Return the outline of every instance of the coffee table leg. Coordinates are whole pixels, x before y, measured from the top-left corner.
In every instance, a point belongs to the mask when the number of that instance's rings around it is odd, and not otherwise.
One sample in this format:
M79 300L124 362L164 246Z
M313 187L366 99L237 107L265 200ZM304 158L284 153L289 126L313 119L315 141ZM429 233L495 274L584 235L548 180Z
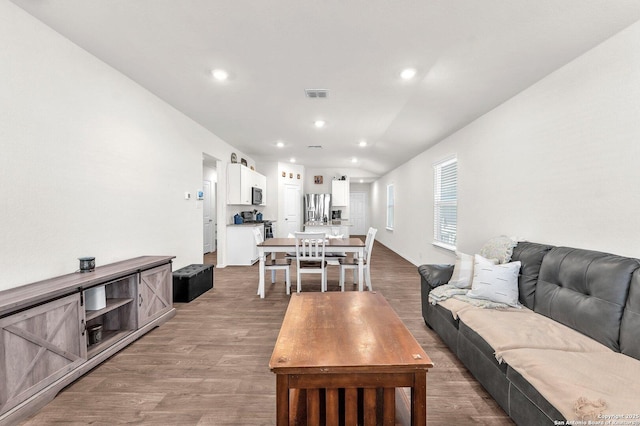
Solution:
M426 426L426 371L423 371L414 373L414 386L412 389L412 398L411 402L412 408L412 426Z
M288 375L284 374L276 374L276 398L277 420L277 426L287 426L289 423L289 398L288 379Z

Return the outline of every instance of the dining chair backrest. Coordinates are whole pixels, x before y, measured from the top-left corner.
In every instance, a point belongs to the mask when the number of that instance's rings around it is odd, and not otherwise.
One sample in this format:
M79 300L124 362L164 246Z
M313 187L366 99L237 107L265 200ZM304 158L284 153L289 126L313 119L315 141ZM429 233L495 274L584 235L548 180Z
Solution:
M371 255L373 244L375 240L375 236L377 232L377 229L375 228L370 227L367 233L367 235L365 241L365 259L367 264L369 264L370 263Z
M299 261L324 261L325 255L325 233L319 233L295 232L296 248L296 256Z
M258 227L253 227L253 231L255 242L256 245L260 244L264 242L264 238Z

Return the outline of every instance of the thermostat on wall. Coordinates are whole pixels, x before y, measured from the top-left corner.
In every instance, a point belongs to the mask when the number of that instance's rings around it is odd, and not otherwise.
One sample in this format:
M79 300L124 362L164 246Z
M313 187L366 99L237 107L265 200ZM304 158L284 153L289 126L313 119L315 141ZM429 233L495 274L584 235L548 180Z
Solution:
M185 192L185 195L184 193L185 200L190 200L191 196L190 192Z

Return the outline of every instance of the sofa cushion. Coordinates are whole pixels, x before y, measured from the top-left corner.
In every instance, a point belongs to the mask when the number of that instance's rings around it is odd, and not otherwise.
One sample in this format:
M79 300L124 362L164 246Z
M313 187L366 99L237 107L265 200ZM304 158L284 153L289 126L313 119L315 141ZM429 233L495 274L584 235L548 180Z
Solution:
M498 263L507 263L511 260L513 249L517 244L517 242L510 238L505 236L499 236L489 240L481 247L479 254L483 257L489 259L497 259Z
M612 352L609 348L582 334L547 317L538 314L526 308L516 309L511 308L506 310L472 309L460 310L458 314L460 321L460 332L463 324L472 329L486 341L493 349L494 354L497 360L502 360L502 354L511 349L532 348L561 350L579 352Z
M448 283L458 288L470 288L472 283L474 264L474 257L475 256L456 251L456 261L455 261L453 273Z
M576 404L580 398L590 402L604 401L606 408L602 411L602 415L618 415L629 420L630 416L638 415L638 395L640 395L640 361L613 351L592 353L542 349L516 349L503 352L504 361L528 382L568 420L583 420L576 413ZM602 420L597 418L583 418L586 420Z
M473 339L474 331L467 328L463 334L462 330L464 324L460 323L461 330L458 334L457 351L457 355L462 362L473 375L491 395L500 406L509 414L509 382L506 376L507 365L503 364L498 364L492 354L490 347L487 350L488 344L484 347L479 346L477 341L482 339L478 337L472 341L470 337ZM454 402L458 398L465 398L463 393L453 398Z
M453 319L458 320L458 313L463 310L472 309L481 309L463 301L456 298L450 298L445 300L437 302L437 305L447 310L453 318Z
M621 352L625 354L640 360L640 268L633 275L629 290L629 294L623 315L620 331L620 346Z
M446 309L438 305L431 305L426 313L425 321L430 328L432 328L449 347L453 352L457 354L458 321L452 317L451 313Z
M543 259L535 294L535 311L577 330L616 350L620 350L619 339L620 325L632 275L640 265L638 260L600 252L555 246Z
M520 261L503 264L494 265L479 255L475 255L474 270L472 288L467 294L468 297L483 299L505 304L516 307L520 306L518 302L518 277L521 265Z
M530 309L534 309L534 299L536 286L542 261L544 257L554 246L528 242L519 242L517 246L513 249L512 261L521 261L521 266L520 275L518 280L519 292L519 302Z
M507 371L507 377L511 385L509 395L509 404L510 410L509 414L518 425L535 425L548 424L554 421L562 422L566 418L548 401L526 380L515 370L510 366Z

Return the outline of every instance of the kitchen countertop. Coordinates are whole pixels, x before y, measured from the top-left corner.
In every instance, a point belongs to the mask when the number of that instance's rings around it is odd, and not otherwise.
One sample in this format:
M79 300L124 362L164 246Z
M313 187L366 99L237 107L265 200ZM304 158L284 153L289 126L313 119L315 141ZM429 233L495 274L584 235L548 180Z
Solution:
M352 226L350 222L347 220L333 220L325 222L321 221L309 221L304 224L306 226Z
M274 220L265 220L262 222L249 222L238 224L233 223L229 224L226 225L228 226L263 226L264 224L264 222L269 222L273 223L277 221Z

